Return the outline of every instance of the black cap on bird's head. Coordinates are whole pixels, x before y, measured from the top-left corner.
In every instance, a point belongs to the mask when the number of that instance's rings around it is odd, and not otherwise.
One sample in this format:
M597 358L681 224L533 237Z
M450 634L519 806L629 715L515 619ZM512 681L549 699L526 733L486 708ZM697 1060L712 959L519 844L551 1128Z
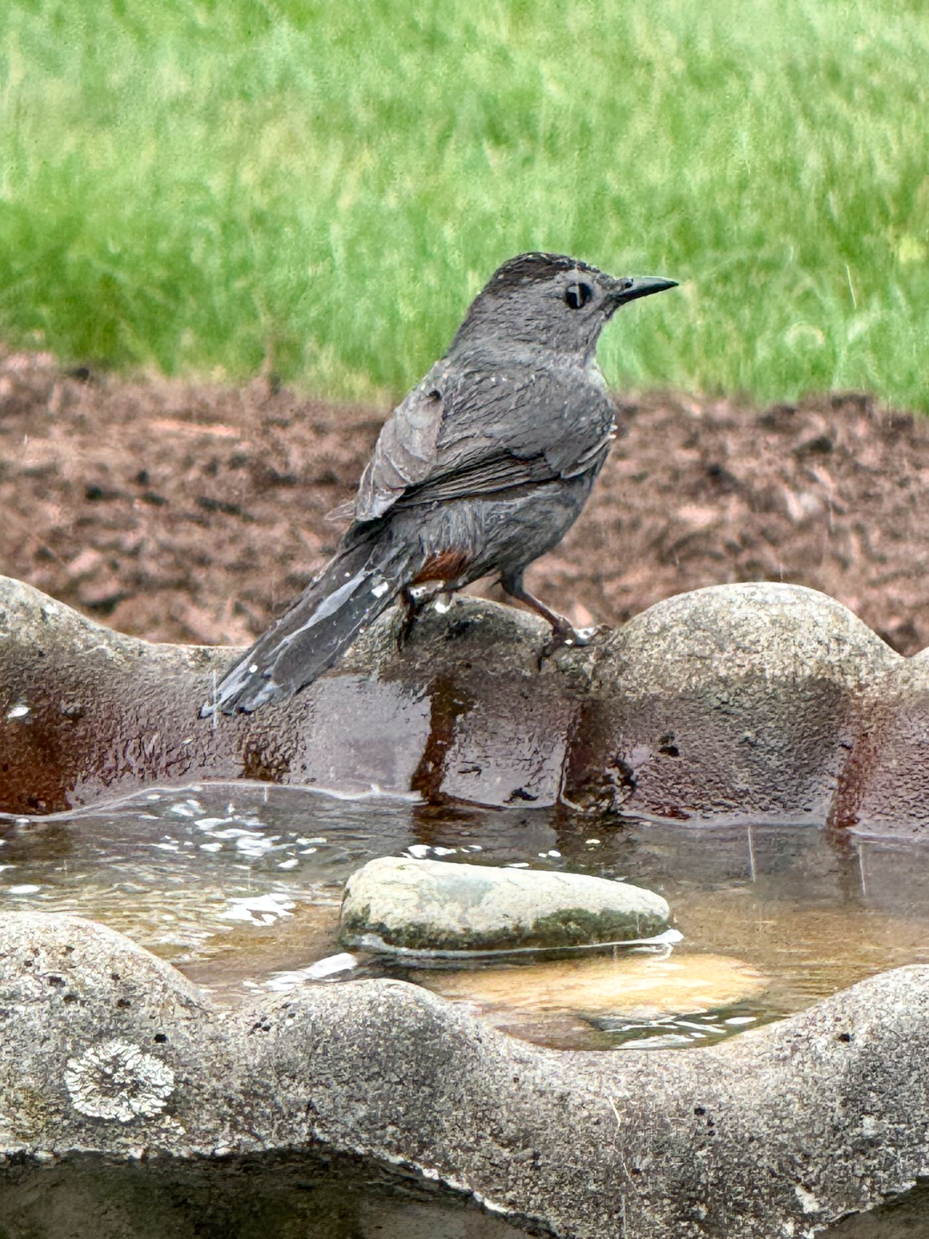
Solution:
M473 301L449 351L451 356L487 350L510 351L533 346L585 359L593 355L602 328L618 308L625 303L676 286L676 281L655 277L613 277L588 264L564 255L532 252L520 255L504 262Z

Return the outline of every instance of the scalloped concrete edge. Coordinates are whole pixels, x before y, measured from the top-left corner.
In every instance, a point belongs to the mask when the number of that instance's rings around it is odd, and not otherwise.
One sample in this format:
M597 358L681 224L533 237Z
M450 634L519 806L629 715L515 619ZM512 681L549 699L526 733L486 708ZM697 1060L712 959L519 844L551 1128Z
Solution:
M229 650L151 644L113 632L17 581L0 577L0 812L51 813L155 783L246 777L359 791L368 787L488 805L568 805L701 823L741 821L808 822L901 836L922 835L929 824L929 654L903 660L839 602L804 587L766 583L717 586L670 598L581 649L564 651L538 666L545 627L519 610L460 597L445 615L427 611L404 653L397 654L392 611L361 638L336 669L293 700L246 717L200 720L197 711L235 654Z
M909 967L871 978L792 1018L707 1049L600 1054L549 1051L511 1039L478 1022L463 1009L402 981L363 981L317 986L231 1012L218 1011L176 971L116 932L77 917L22 912L0 914L0 1150L10 1157L48 1163L77 1152L127 1161L162 1155L191 1158L320 1149L358 1154L375 1167L402 1167L469 1194L503 1218L575 1239L629 1238L811 1239L844 1216L873 1208L929 1172L929 967Z
M378 1165L403 1164L463 1189L517 1221L531 1218L565 1236L813 1236L838 1218L908 1189L927 1169L929 968L884 973L782 1023L706 1051L563 1055L510 1041L443 1000L396 981L324 986L224 1017L172 969L111 931L71 918L22 913L3 918L0 959L5 1044L0 1060L0 1133L10 1153L58 1156L76 1148L130 1158L149 1148L186 1157L320 1145L360 1153ZM152 645L112 633L15 581L0 588L0 740L7 809L36 812L159 781L248 776L313 781L324 768L335 778L492 803L571 801L697 821L745 819L824 821L887 833L921 834L929 815L925 758L929 715L925 656L903 661L841 605L808 589L770 584L717 587L670 599L595 643L537 668L540 626L510 609L467 600L420 623L411 649L398 659L389 617L356 646L340 669L287 706L213 726L192 719L230 652ZM133 1097L97 1097L111 1065L135 1079ZM506 759L516 746L523 781L514 787ZM467 759L481 770L474 783L460 783Z

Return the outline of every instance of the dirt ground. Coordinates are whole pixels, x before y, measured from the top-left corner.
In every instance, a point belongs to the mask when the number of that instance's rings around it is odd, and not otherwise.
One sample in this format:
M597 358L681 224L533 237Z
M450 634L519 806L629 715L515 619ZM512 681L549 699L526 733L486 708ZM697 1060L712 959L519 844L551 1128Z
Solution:
M159 380L126 381L81 370L65 374L47 354L0 353L0 572L20 578L111 626L152 640L243 644L259 633L300 589L333 549L342 528L324 515L351 495L387 410L327 404L258 382L239 390ZM578 623L618 624L664 597L709 584L764 579L800 583L825 591L848 605L900 653L913 654L929 643L929 419L883 410L865 395L845 394L759 411L737 401L657 395L619 403L620 436L581 519L561 545L527 574L528 587Z

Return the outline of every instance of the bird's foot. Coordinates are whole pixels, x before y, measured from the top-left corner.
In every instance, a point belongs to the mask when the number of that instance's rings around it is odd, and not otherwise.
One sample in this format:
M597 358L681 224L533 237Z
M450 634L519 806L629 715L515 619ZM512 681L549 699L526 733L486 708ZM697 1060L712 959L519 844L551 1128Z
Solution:
M539 668L561 648L583 647L589 644L596 632L596 628L588 628L576 629L564 618L558 622L552 624L552 632L550 638L540 650L538 661Z

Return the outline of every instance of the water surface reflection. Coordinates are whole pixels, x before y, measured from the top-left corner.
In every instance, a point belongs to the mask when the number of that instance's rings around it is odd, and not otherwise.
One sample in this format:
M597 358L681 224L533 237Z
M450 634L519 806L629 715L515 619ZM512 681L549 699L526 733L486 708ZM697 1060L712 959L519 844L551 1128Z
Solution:
M518 998L531 980L524 967L512 966L512 1002L496 987L491 1001L458 984L443 987L510 1031L558 1045L610 1048L651 1035L655 1045L702 1043L794 1010L883 968L929 960L929 855L910 844L834 836L810 826L698 829L619 818L593 818L564 809L499 810L427 807L413 800L376 795L345 800L310 790L240 782L147 792L108 806L47 818L0 818L0 906L76 912L121 930L230 1002L264 988L299 983L313 964L339 951L335 937L342 886L351 872L372 857L403 854L479 863L564 869L631 881L661 892L669 901L685 940L673 951L676 965L687 964L689 987L657 992L653 1008L544 1010ZM714 1000L688 1005L684 996L707 980L721 959L761 980L739 994L728 980ZM434 974L402 972L381 960L361 957L354 971L330 971L329 981L388 972L442 988ZM547 962L546 984L558 993Z

